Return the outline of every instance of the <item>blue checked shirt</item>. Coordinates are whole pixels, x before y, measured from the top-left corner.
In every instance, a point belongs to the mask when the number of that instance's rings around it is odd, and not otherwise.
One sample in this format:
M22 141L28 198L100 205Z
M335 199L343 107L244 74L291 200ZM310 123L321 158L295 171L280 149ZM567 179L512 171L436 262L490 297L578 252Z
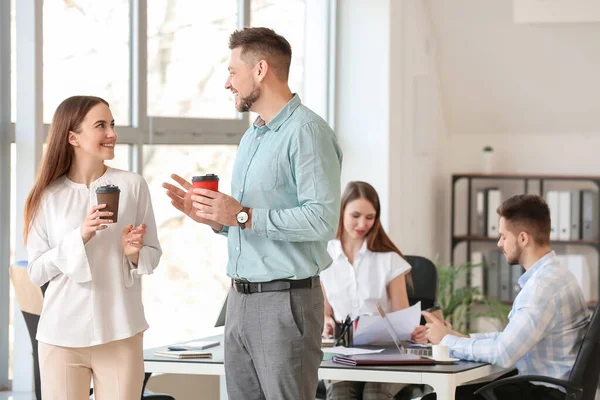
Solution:
M509 322L503 332L471 334L469 339L446 335L440 344L448 345L452 355L460 359L491 363L506 368L516 365L520 375L539 375L566 380L573 366L589 322L589 314L580 288L575 278L565 266L561 266L554 252L551 251L535 263L520 278L518 282L522 289L514 300L513 307L509 315Z
M228 260L227 273L230 277L255 282L264 282L279 279L302 279L317 275L331 264L332 260L327 251L327 243L334 235L339 219L341 185L340 180L342 153L335 134L323 119L303 105L297 93L270 122L266 123L259 117L243 136L235 160L232 178L232 195L244 206L252 208L252 228L243 230L236 226L226 227L220 232L228 237Z

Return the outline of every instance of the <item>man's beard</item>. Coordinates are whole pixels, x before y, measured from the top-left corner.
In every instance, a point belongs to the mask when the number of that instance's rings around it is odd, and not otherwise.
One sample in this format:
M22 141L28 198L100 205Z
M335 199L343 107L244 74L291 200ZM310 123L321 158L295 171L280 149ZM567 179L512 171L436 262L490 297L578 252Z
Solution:
M253 85L253 89L249 95L242 98L240 94L239 103L235 106L239 112L248 112L252 106L260 97L261 93L260 89Z
M513 255L513 256L509 258L508 255L506 256L507 262L510 265L516 265L520 264L519 260L522 252L521 249L517 248L517 249Z

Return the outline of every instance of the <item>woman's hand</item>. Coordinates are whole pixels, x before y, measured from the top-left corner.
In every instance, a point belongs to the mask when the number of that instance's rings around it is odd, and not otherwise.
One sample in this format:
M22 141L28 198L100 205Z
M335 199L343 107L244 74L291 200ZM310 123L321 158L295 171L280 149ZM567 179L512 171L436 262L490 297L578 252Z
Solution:
M325 316L324 322L324 326L323 330L322 335L325 338L332 338L334 333L335 325L335 321L333 317L329 316Z
M84 245L92 238L96 235L96 232L106 229L108 225L114 222L110 219L100 219L106 217L112 217L113 212L105 211L99 211L107 206L105 204L101 204L91 208L83 223L81 227L81 235Z
M411 339L414 343L423 344L427 343L428 341L426 336L427 334L426 327L422 325L418 325L415 329L411 334Z
M146 233L146 225L142 224L134 228L133 225L130 224L125 227L121 236L121 243L124 250L124 253L132 263L137 265L139 257L139 252L142 248L144 244L144 236Z

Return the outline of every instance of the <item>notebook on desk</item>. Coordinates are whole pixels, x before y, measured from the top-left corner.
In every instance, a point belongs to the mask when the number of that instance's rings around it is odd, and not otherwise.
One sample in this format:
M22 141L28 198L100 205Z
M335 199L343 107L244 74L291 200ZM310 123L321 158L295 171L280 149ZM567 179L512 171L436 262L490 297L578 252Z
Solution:
M154 353L154 355L163 357L167 357L181 359L207 358L212 358L212 353L201 351L185 350L183 351L158 351Z
M352 366L371 365L435 365L436 363L434 360L411 354L381 354L377 353L375 354L366 354L346 356L337 355L333 357L333 362Z

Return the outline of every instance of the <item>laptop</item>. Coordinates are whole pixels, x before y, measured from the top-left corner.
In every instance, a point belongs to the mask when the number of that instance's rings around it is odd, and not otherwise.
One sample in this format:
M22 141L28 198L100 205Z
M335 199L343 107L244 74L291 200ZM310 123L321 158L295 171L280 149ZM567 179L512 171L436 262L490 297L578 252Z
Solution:
M219 315L215 324L215 327L220 327L225 325L226 314L227 302L227 296L226 296Z
M335 355L332 360L333 362L352 366L369 365L435 365L435 361L418 355L407 352L407 351L398 339L398 337L384 311L379 304L376 304L378 311L383 320L387 330L390 335L400 354L364 354L344 356L342 355Z
M410 343L405 347L399 339L390 321L385 312L379 303L377 303L376 306L379 313L383 320L387 330L396 346L401 354L412 354L424 357L432 357L432 350L431 345L425 345Z

